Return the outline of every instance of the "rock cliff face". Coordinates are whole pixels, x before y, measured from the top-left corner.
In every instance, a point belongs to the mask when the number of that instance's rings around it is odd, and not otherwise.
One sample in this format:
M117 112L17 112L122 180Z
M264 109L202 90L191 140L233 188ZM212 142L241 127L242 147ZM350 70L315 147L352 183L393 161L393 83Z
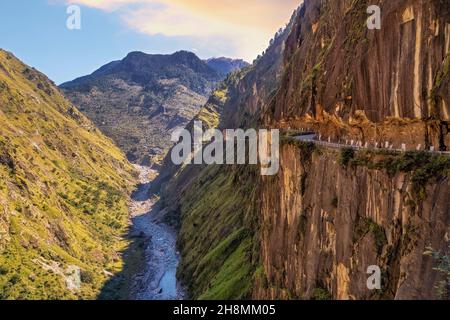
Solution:
M271 112L266 115L267 122L283 121L292 126L305 125L305 119L331 139L356 139L364 142L388 141L398 146L404 143L414 150L419 143L422 148L431 146L445 150L450 146L448 127L450 107L449 80L450 55L450 6L448 1L435 0L421 1L410 0L378 1L357 0L325 1L307 0L301 8L297 23L286 44L285 62L286 70L281 87L271 106ZM381 30L368 30L366 22L368 15L366 11L369 5L379 5L381 9ZM392 119L404 119L399 122Z
M447 201L450 195L448 175L448 158L418 160L417 167L409 166L411 159L420 155L359 154L349 167L341 164L342 152L298 144L282 146L281 155L281 171L276 177L260 179L261 206L259 212L261 230L261 258L264 274L255 284L254 298L361 299L419 299L436 298L439 275L433 269L435 261L423 255L427 246L445 251L447 247L450 213ZM300 9L296 24L286 43L284 76L279 89L262 120L268 125L282 128L309 128L336 142L355 140L371 145L389 143L400 149L402 143L410 150L429 148L449 150L448 122L449 118L450 6L449 1L376 1L372 3L381 6L382 30L368 30L366 25L368 1L322 1L308 0ZM369 291L366 285L367 268L372 265L380 266L383 277L381 290ZM421 181L420 176L428 171L429 177ZM442 161L442 170L436 169Z
M440 277L432 270L435 265L432 258L423 255L427 247L446 249L446 234L450 222L448 198L450 193L449 178L436 172L431 183L425 189L426 197L418 199L414 184L415 172L388 172L365 165L342 166L339 151L315 149L309 156L306 149L291 145L284 145L281 150L281 171L277 177L261 179L261 205L260 209L261 243L261 257L266 277L258 283L253 297L262 299L291 298L318 299L325 297L340 299L419 299L436 298L435 286ZM375 265L382 269L382 289L373 291L367 289L368 267Z

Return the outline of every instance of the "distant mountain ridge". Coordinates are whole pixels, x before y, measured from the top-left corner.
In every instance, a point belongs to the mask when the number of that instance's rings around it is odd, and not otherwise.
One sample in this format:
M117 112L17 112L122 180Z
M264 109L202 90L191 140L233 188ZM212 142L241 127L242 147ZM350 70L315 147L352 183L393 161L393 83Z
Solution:
M108 63L89 75L64 83L60 87L72 102L86 115L94 121L104 133L112 138L126 153L130 161L147 164L156 161L170 145L170 133L178 126L185 126L197 113L206 102L207 98L218 83L225 78L228 73L237 69L246 64L239 60L221 58L204 61L197 57L194 53L186 51L180 51L170 55L156 54L148 54L141 52L131 52L124 59Z
M186 51L180 51L170 55L156 54L148 54L138 51L128 53L124 59L108 63L95 71L90 75L78 78L72 81L61 84L61 88L66 89L75 87L80 85L93 84L100 78L108 77L113 75L125 81L131 81L137 84L144 85L148 85L162 78L180 78L186 81L187 87L200 94L211 91L211 83L216 83L220 77L219 72L200 59L193 53ZM187 78L186 72L191 78ZM196 84L195 80L200 82Z
M218 58L212 58L205 60L206 63L220 74L225 76L232 72L237 71L246 67L250 66L250 64L245 61L241 59L233 59L224 57L220 57Z

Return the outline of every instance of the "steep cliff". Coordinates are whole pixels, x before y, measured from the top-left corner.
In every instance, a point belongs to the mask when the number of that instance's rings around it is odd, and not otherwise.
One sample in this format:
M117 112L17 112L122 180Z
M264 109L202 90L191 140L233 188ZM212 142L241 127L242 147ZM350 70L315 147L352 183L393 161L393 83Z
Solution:
M450 209L447 202L450 192L448 176L450 165L448 156L432 155L414 150L433 147L437 150L448 150L450 139L448 132L449 94L450 5L448 1L376 1L369 3L381 6L381 30L368 30L366 25L368 1L323 1L307 0L301 8L296 23L286 43L284 76L279 89L262 120L270 127L313 130L330 142L359 141L370 148L387 144L399 149L403 147L413 151L402 154L374 150L355 152L350 149L337 150L291 141L280 152L281 170L276 177L260 179L261 206L260 210L262 275L255 283L254 298L357 299L428 299L438 297L436 286L443 276L434 270L436 261L424 254L428 246L446 253L449 237ZM382 290L371 291L366 287L367 270L372 264L382 269Z
M10 53L0 50L0 299L57 299L96 298L105 282L122 267L121 251L128 243L120 237L126 232L128 224L127 200L134 181L132 168L120 150L107 138L65 98L54 84L38 71L23 64Z
M399 149L404 142L409 149L434 147L446 151L450 145L448 130L450 96L449 92L450 42L450 6L448 1L434 0L421 1L411 0L381 1L354 0L326 1L306 0L300 11L295 27L286 43L285 72L281 87L271 106L270 112L266 114L265 122L284 126L312 128L335 141L344 139L373 143L387 141ZM368 5L379 5L381 9L381 29L369 30L366 23L368 16L367 12Z
M253 298L275 299L284 298L319 299L323 298L346 299L421 299L436 298L436 285L441 278L433 269L436 265L432 258L424 255L427 247L443 250L447 247L446 243L448 228L450 222L448 198L450 194L449 176L450 158L445 156L415 153L400 155L389 155L372 152L362 152L352 156L344 166L345 150L341 151L317 147L312 144L284 144L280 152L281 170L278 176L261 179L261 202L259 224L262 228L261 237L261 253L264 275L258 280ZM368 266L379 266L382 271L382 290L369 290L366 285Z

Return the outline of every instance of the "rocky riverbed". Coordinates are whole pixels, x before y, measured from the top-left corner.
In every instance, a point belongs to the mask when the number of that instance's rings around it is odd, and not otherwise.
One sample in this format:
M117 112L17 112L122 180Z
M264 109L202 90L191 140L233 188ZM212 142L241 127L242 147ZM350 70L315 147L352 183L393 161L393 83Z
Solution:
M180 300L184 298L185 294L181 285L177 282L176 273L180 258L176 248L176 233L168 226L162 222L159 214L158 199L149 195L149 189L153 180L157 176L157 172L147 167L139 166L135 167L140 173L140 184L132 196L132 201L130 205L130 211L132 222L132 228L131 232L134 236L146 239L143 251L145 263L142 271L134 277L131 292L131 299L142 300Z

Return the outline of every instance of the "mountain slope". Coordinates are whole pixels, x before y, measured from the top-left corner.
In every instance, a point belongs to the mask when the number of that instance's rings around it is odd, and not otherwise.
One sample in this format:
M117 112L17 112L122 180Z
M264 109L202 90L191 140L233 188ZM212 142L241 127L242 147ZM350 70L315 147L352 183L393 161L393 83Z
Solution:
M96 298L103 284L113 273L121 268L120 250L127 244L119 238L126 231L128 223L127 199L134 180L131 167L120 150L86 118L66 100L52 82L39 72L23 64L10 53L0 50L0 250L0 299L57 299Z
M370 3L364 0L330 2L306 1L303 10L303 21L297 23L295 32L291 34L286 43L285 63L287 68L282 85L285 90L280 90L271 107L273 111L266 115L266 122L285 122L287 127L313 127L325 137L333 140L342 139L369 142L388 142L400 149L404 142L408 149L415 150L420 143L422 149L434 146L436 150L445 150L450 147L450 142L448 125L450 112L449 77L450 61L449 51L450 43L450 8L448 1L432 0L423 1L403 0L391 1L387 4L376 1ZM366 10L369 5L380 5L382 12L382 30L368 30L366 23L367 17ZM393 119L404 119L399 122Z
M158 158L162 155L165 149L170 146L170 136L173 129L179 126L184 127L200 109L217 83L227 75L220 73L192 53L184 51L180 51L171 55L151 55L140 52L132 52L122 60L109 63L92 74L61 85L64 92L75 105L79 106L80 110L96 123L101 130L115 141L126 153L130 161L148 163L152 160L158 162Z

